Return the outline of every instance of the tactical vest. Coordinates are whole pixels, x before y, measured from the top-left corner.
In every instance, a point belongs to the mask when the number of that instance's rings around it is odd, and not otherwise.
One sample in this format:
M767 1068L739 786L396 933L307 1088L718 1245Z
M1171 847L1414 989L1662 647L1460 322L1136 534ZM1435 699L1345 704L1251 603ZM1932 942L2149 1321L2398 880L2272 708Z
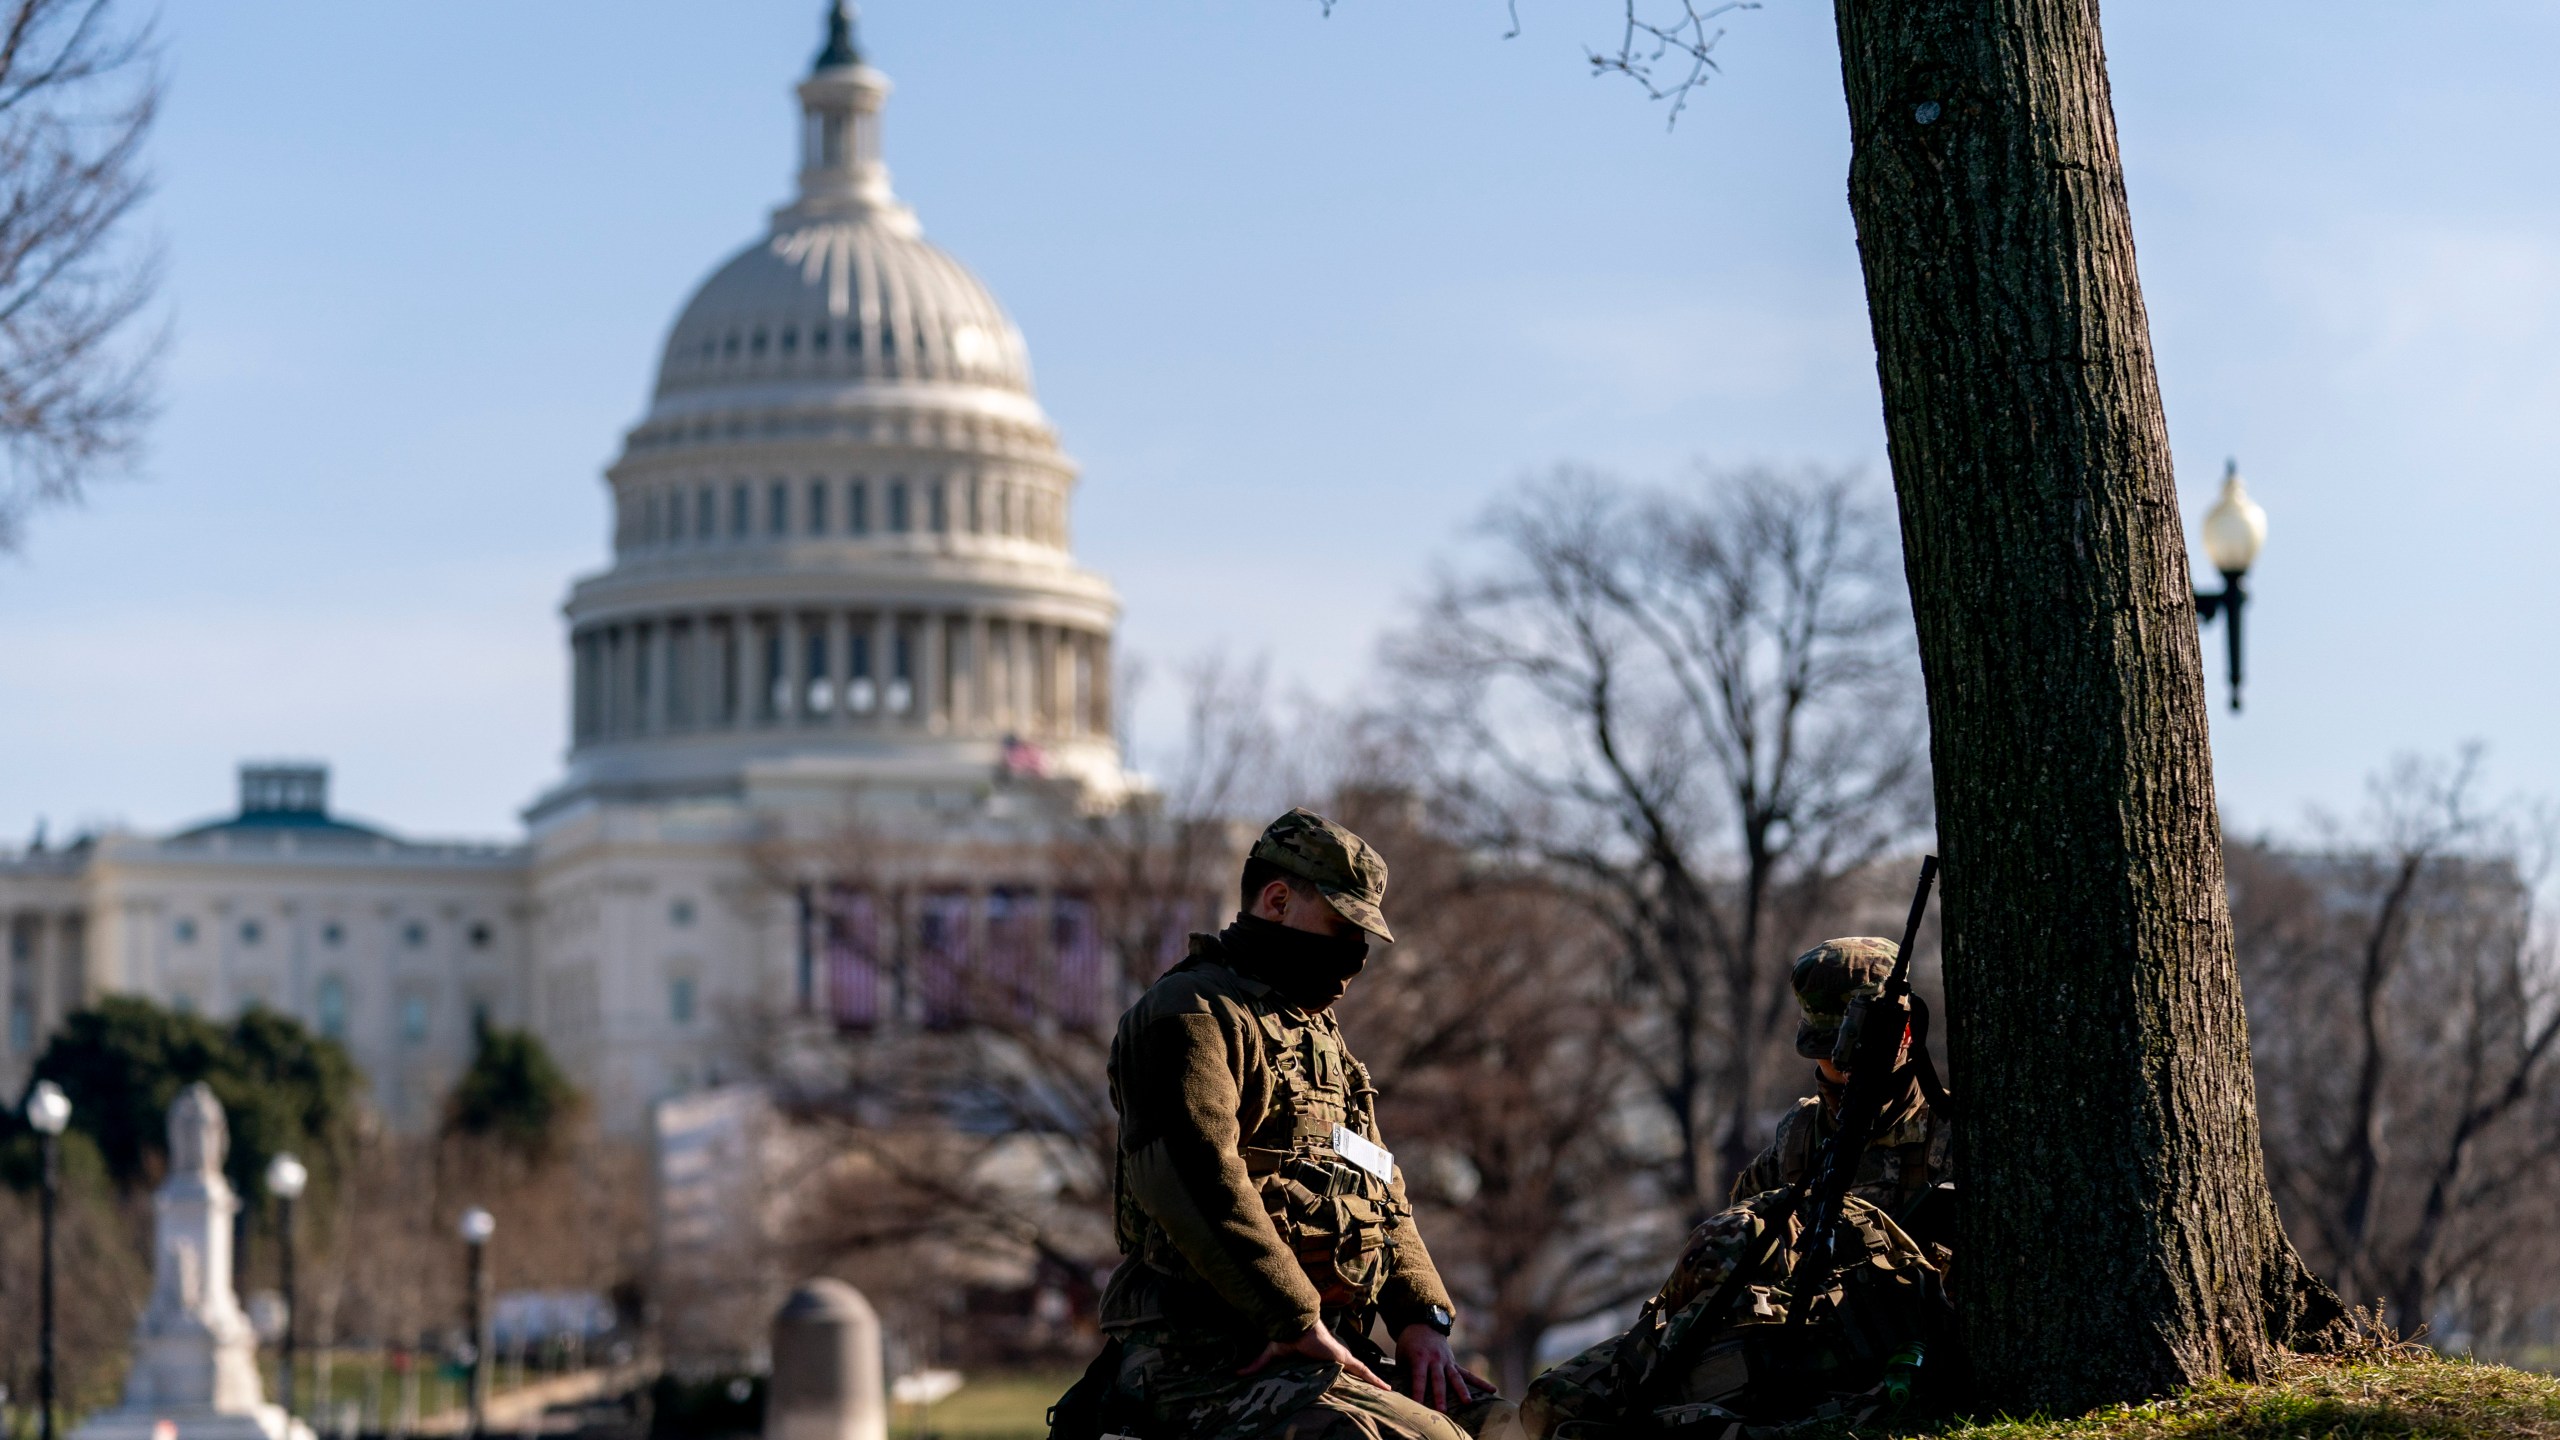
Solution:
M1388 1183L1337 1153L1332 1134L1338 1125L1364 1138L1374 1136L1376 1091L1367 1070L1349 1051L1330 1010L1309 1015L1284 1004L1267 987L1249 980L1237 987L1262 1034L1273 1096L1267 1117L1240 1141L1241 1157L1282 1242L1294 1253L1328 1311L1360 1311L1374 1305L1391 1271L1391 1234L1411 1212L1395 1198ZM1145 1263L1169 1275L1189 1275L1190 1268L1162 1229L1140 1215L1126 1217L1142 1235L1137 1253Z

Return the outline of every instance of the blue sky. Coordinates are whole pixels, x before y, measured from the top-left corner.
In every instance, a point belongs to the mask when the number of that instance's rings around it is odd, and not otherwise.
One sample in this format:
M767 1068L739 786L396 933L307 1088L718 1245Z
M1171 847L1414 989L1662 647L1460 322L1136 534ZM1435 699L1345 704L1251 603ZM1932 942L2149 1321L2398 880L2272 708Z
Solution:
M1844 185L1847 140L1827 3L1781 0L1728 18L1723 71L1675 129L1628 84L1589 78L1581 51L1610 37L1617 0L1522 0L1518 38L1493 0L1159 0L876 0L863 16L866 48L894 80L887 155L930 235L984 275L1027 332L1043 398L1083 467L1078 550L1123 588L1128 646L1168 661L1216 647L1270 655L1280 675L1321 695L1355 693L1371 650L1489 495L1564 459L1669 479L1700 459L1861 465L1883 484L1882 432ZM604 557L602 467L641 408L657 343L686 293L782 199L792 161L790 85L817 44L817 0L458 0L432 7L265 0L166 7L168 99L150 219L170 255L167 406L142 475L40 519L0 586L0 836L102 821L161 827L225 809L239 757L312 754L335 764L341 807L417 833L499 835L556 769L563 738L561 594ZM2560 585L2547 554L2560 527L2560 88L2548 82L2560 11L2538 2L2435 7L2149 0L2111 8L2108 39L2143 271L2189 519L2235 453L2273 522L2255 586L2248 713L2214 720L2223 800L2243 827L2290 826L2313 804L2352 809L2363 777L2397 751L2486 741L2497 787L2560 796Z

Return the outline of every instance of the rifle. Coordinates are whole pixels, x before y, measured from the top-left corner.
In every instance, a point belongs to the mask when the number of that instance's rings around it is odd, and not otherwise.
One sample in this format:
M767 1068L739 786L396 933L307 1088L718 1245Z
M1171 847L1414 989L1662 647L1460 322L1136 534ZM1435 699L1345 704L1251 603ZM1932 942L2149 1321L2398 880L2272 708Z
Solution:
M1660 1353L1631 1398L1630 1412L1649 1412L1665 1387L1677 1384L1686 1371L1689 1354L1723 1329L1743 1294L1765 1276L1786 1243L1789 1222L1811 1199L1811 1219L1786 1324L1790 1331L1804 1324L1813 1297L1827 1288L1839 1269L1836 1248L1847 1192L1899 1080L1916 1068L1933 1105L1946 1099L1925 1051L1926 1007L1913 997L1909 980L1912 955L1936 877L1939 860L1930 854L1925 858L1894 966L1877 997L1852 1002L1835 1043L1834 1062L1850 1073L1838 1121L1812 1176L1801 1176L1788 1187L1758 1246L1737 1263L1674 1352Z

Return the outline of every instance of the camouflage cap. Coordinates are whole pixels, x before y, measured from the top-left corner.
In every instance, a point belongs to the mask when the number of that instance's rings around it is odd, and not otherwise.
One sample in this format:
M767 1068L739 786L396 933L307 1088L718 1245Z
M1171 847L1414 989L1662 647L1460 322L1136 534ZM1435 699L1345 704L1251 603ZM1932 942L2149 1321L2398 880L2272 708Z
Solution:
M1896 961L1899 947L1891 940L1872 936L1831 939L1802 954L1794 963L1790 981L1803 1015L1795 1040L1798 1053L1809 1058L1826 1059L1832 1055L1840 1026L1852 998L1879 994Z
M1253 846L1249 855L1314 884L1336 912L1380 940L1392 943L1392 936L1380 908L1388 878L1387 866L1375 850L1353 832L1303 808L1295 808L1272 823Z

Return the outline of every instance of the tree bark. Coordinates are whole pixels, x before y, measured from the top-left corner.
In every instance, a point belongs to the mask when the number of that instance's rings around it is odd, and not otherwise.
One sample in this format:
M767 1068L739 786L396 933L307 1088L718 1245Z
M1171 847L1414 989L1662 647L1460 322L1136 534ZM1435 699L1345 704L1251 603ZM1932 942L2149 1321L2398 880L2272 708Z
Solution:
M1962 1110L1963 1310L1982 1403L2067 1413L2261 1367L2270 1352L2335 1307L2286 1242L2265 1178L2224 881L2195 610L2117 148L2095 0L1835 0L1853 139L1849 189L1866 279L1929 709L1942 857L1950 1058Z

